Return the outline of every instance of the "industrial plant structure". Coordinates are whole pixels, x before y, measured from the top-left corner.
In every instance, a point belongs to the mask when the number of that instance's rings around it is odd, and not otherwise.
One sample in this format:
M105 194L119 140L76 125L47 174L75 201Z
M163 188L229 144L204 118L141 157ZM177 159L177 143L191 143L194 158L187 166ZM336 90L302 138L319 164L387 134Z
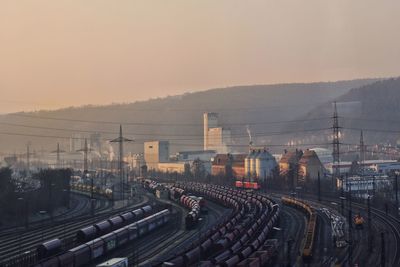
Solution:
M255 179L264 180L272 176L274 171L277 170L278 166L276 161L274 157L265 149L250 149L249 153L244 160L245 176L251 179L251 178Z
M218 119L218 113L203 113L204 135L204 150L215 150L218 154L228 153L230 152L229 147L231 143L231 133L230 129L227 129L219 126Z

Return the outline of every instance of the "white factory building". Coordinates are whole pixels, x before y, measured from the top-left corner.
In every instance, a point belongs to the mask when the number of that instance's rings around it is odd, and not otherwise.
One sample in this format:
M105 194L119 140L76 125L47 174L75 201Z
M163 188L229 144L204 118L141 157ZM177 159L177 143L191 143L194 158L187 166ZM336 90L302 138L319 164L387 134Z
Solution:
M400 162L393 160L365 160L361 165L362 168L371 170L377 172L375 173L384 174L388 174L391 172L396 171L400 171ZM340 169L340 173L344 175L348 173L349 173L350 170L352 165L352 162L348 161L341 161L338 165ZM331 174L332 172L333 166L337 166L331 163L327 164L326 165L327 169ZM359 161L358 164L360 164Z
M376 176L368 175L366 176L351 176L343 180L337 179L337 188L340 189L343 185L343 190L346 192L350 192L354 196L362 198L366 198L374 193L374 191L384 191L392 187L391 181L387 175L378 175Z
M204 139L204 150L213 150L220 154L225 154L230 152L229 146L232 142L231 137L231 133L230 129L227 129L219 126L218 117L218 113L203 113Z
M174 172L183 173L189 169L192 164L195 160L199 160L203 163L206 173L211 173L211 159L215 156L216 152L212 150L200 151L187 151L179 152L171 158L169 152L169 141L152 141L144 143L144 161L147 166L148 170L153 170L163 172Z
M158 164L160 163L164 163L169 162L169 142L167 141L150 141L144 143L144 159L146 163L148 170L150 170L154 169L154 170L158 169Z

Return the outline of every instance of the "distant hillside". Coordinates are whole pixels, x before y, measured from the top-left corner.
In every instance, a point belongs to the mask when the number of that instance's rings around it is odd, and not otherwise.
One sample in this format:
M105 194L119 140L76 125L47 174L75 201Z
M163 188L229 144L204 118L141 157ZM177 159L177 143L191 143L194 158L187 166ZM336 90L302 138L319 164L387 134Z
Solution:
M170 140L174 145L172 151L182 149L182 143L193 149L199 149L202 145L202 113L208 111L220 112L221 124L231 128L235 136L235 144L247 144L246 124L250 123L251 133L262 133L281 130L283 123L251 125L251 123L292 120L310 111L316 107L349 92L350 89L373 83L378 79L365 79L360 80L303 84L288 84L243 86L215 89L199 92L126 104L118 104L106 106L88 106L76 108L69 108L52 111L41 111L35 112L4 115L0 115L0 132L7 132L11 135L0 135L0 151L22 151L29 140L32 144L32 148L36 150L54 150L58 141L67 150L69 141L61 138L43 138L28 136L17 136L12 133L20 133L29 135L70 136L75 130L100 131L104 140L117 136L111 132L118 132L118 126L107 122L123 122L124 131L131 138L136 140L135 144L130 146L127 151L141 152L143 140L156 139ZM9 123L62 129L66 128L72 131L68 131L48 129L39 129L17 126L5 125L4 122ZM259 137L255 140L260 144L272 142L270 137ZM68 121L48 120L42 117L73 119ZM96 124L81 121L102 121ZM183 126L180 124L192 124ZM133 125L128 123L138 123Z
M343 142L350 143L358 143L360 136L360 128L364 131L364 139L366 143L387 142L395 142L400 139L400 78L396 78L379 81L353 89L341 96L336 98L340 126L344 128L342 131L344 135ZM309 121L300 123L293 123L285 126L285 130L290 131L295 130L316 129L328 127L332 127L332 119L328 120ZM331 117L333 112L332 100L313 109L304 116L299 116L298 119L310 119L327 117ZM308 141L313 142L323 141L315 132L316 136ZM292 138L301 139L307 139L304 135L298 134ZM307 137L310 138L310 133Z

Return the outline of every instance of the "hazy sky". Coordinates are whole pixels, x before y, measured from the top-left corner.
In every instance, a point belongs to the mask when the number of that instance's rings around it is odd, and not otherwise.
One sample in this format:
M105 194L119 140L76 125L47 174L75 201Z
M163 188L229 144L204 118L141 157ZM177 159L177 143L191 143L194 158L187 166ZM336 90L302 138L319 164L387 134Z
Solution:
M322 81L370 77L398 76L400 72L400 0L379 1L373 0L259 0L142 0L0 0L0 113L24 109L45 108L73 105L125 102L210 88L237 85L288 82Z

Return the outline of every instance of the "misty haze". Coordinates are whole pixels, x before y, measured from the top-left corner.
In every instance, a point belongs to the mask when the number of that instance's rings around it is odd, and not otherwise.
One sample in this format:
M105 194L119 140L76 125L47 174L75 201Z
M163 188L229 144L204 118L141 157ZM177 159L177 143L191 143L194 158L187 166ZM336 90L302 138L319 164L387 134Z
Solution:
M161 266L243 267L400 266L400 217L398 175L400 171L400 49L398 1L342 0L327 2L314 0L252 1L221 0L119 1L90 0L86 1L5 1L0 2L0 267Z

